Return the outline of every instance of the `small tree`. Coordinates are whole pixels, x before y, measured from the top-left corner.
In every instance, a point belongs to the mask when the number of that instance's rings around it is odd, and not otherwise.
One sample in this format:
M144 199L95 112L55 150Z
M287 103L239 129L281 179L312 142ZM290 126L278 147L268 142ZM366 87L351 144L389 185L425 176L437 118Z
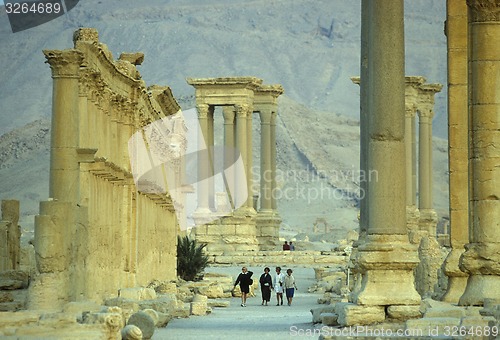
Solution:
M208 256L204 255L203 250L208 244L199 244L199 246L195 240L192 240L187 236L182 237L178 236L177 251L177 272L178 276L187 281L192 281L199 277L206 267L208 263Z

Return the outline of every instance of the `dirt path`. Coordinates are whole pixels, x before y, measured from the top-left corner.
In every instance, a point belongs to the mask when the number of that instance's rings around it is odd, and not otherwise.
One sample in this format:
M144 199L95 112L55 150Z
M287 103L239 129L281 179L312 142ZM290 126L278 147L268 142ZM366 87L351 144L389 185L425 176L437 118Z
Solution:
M261 306L261 296L258 290L257 296L247 299L247 307L240 307L240 298L232 298L230 306L226 308L214 308L211 314L206 316L192 316L186 319L172 319L166 328L156 330L152 339L156 340L173 339L185 340L194 339L229 339L233 340L254 339L252 340L299 338L319 338L305 335L308 331L314 329L310 308L318 307L317 298L321 295L308 293L306 289L314 283L314 270L310 268L293 268L298 288L299 288L293 300L292 306L286 306L286 300L283 306L276 306L276 295L272 293L270 306ZM225 268L211 268L207 271L222 273L229 273L235 277L239 272L240 267L229 267ZM254 280L260 276L262 268L254 267L249 267L254 273ZM304 335L299 337L299 333Z

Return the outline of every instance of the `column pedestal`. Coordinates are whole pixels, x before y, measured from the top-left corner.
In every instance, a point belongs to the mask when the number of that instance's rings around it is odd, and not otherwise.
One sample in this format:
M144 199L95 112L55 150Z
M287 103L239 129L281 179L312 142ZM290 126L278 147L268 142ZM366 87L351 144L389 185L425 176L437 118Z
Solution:
M464 250L456 248L453 248L447 257L443 264L443 268L444 272L448 277L448 285L447 290L445 294L442 298L442 301L453 303L457 303L464 292L467 284L468 275L459 268L459 260Z
M358 245L358 267L363 276L360 285L360 292L353 292L351 298L354 303L362 305L377 305L381 306L400 305L419 305L421 299L414 287L414 283L413 270L417 265L419 261L416 247L408 242L407 235L366 235L366 243Z

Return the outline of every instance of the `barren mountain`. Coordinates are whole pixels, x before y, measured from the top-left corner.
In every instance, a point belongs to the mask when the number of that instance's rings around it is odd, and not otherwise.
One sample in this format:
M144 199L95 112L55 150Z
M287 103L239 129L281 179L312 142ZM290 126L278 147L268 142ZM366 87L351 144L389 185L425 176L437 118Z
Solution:
M96 27L101 39L117 57L122 52L143 51L146 57L140 71L147 84L169 85L177 98L189 98L195 91L184 81L188 77L211 77L248 75L260 77L268 84L279 83L286 89L281 101L278 124L278 165L282 191L291 195L280 197L279 204L285 222L295 233L298 228L310 228L317 217L324 217L332 224L345 228L353 228L356 224L357 205L359 199L356 175L359 169L359 87L351 82L350 77L359 74L360 1L324 0L212 0L150 0L146 1L118 0L84 0L65 16L23 32L12 33L5 13L0 10L0 101L0 198L20 198L25 216L36 214L39 200L48 198L48 146L52 83L49 66L45 64L41 49L64 49L72 47L72 32L79 27ZM443 27L445 16L445 2L437 0L406 0L406 74L426 76L428 82L446 83L446 48ZM441 215L447 214L446 141L435 138L435 201ZM446 88L437 97L434 131L437 136L446 137ZM254 136L258 136L258 127L256 123ZM254 142L257 154L258 142L257 138ZM182 107L189 106L189 100Z

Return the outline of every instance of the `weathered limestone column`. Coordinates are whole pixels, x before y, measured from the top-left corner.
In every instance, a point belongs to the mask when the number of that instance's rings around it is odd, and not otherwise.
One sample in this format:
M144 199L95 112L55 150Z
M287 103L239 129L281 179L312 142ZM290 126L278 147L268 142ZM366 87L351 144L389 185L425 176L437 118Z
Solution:
M229 170L233 164L235 160L234 154L235 144L235 110L233 106L223 106L224 128L224 144L225 148L224 155L224 168L226 173L225 178L226 191L228 195L230 205L233 210L235 206L233 194L229 188L234 186L235 182L235 176L234 172Z
M419 230L419 211L416 202L417 193L416 190L417 180L416 129L416 125L415 120L417 108L418 94L418 87L425 82L425 78L421 76L405 76L405 129L406 169L406 204L407 226L411 243L419 243L421 236Z
M21 232L19 224L19 218L20 204L18 200L1 200L1 207L0 230L0 271L9 270L16 270L19 268L20 258L20 242Z
M253 174L253 139L252 135L253 135L252 131L253 127L253 108L249 106L247 114L247 126L246 124L247 131L246 136L247 134L247 160L246 169L248 185L248 193L249 199L247 203L251 209L255 210L258 208L254 204L254 196L255 194L253 186L254 181Z
M420 298L413 285L413 270L418 262L416 249L408 240L406 225L405 176L404 112L405 108L404 94L404 17L403 0L382 0L375 2L363 2L361 6L368 6L371 14L369 18L368 85L368 103L370 108L368 132L368 147L369 156L366 168L377 171L378 177L368 182L369 214L369 223L365 240L358 248L359 255L357 265L362 275L362 281L358 291L352 293L352 301L361 306L379 306L376 311L378 317L385 318L385 309L390 315L404 305L406 309L412 306L417 312ZM349 307L354 310L359 307Z
M272 213L272 183L273 181L271 165L272 152L271 137L271 121L272 111L268 109L260 109L261 133L261 146L260 187L260 209L259 214L263 213L270 214Z
M197 104L198 119L201 133L198 137L198 183L197 194L198 206L196 210L196 215L210 214L211 212L209 205L209 183L208 179L210 175L210 162L208 148L208 127L209 105L205 104Z
M457 304L465 289L468 275L459 268L459 259L463 252L469 236L468 219L469 214L468 193L468 85L468 65L467 61L468 39L467 29L468 25L468 8L465 1L447 0L447 10L446 29L448 56L448 140L449 177L450 241L452 249L443 265L443 269L448 278L448 284L447 291L441 300Z
M471 49L470 59L471 117L472 149L471 160L472 189L471 194L471 211L473 218L466 250L461 259L460 268L469 274L467 285L464 293L459 301L459 305L483 305L486 299L493 299L500 300L500 169L500 148L500 118L498 114L500 107L500 98L498 94L500 67L500 2L496 1L476 0L468 0L466 4L470 7L471 21L470 33Z
M417 106L419 117L419 204L420 218L419 225L421 230L428 232L429 236L436 237L437 215L433 207L432 190L433 186L432 155L432 120L434 116L434 95L441 90L442 85L438 84L425 84L420 86L419 96Z
M239 104L235 105L236 111L236 146L239 150L241 154L243 161L246 174L246 178L247 184L246 193L242 190L237 190L236 195L247 195L247 199L245 203L238 211L238 212L246 214L249 213L255 213L253 206L253 201L251 183L251 169L248 168L248 160L251 156L248 152L248 147L247 143L249 143L248 136L248 130L247 126L248 120L247 118L250 110L249 106L246 104Z
M79 168L77 152L79 145L79 70L83 59L82 52L75 50L45 50L44 53L51 68L53 81L53 89L51 139L51 153L50 170L49 197L60 200L72 202L76 204L78 199L79 173Z
M205 139L207 142L207 147L209 158L209 175L208 179L209 193L209 206L210 210L214 212L216 211L215 194L214 171L214 107L209 105L207 124L207 134Z
M276 163L277 152L276 135L276 122L277 114L276 110L271 112L270 129L270 133L271 155L271 175L272 179L271 200L271 204L274 215L279 215L277 208L276 191L277 191L276 174L276 168L277 170Z

